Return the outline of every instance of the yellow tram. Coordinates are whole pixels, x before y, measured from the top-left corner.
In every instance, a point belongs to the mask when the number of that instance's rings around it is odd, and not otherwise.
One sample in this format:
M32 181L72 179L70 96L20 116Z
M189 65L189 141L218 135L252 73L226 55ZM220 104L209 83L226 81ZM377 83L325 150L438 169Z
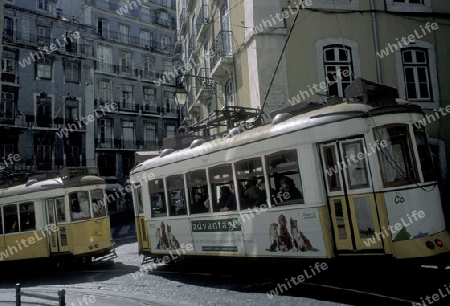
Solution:
M105 203L105 181L97 176L94 168L64 168L58 178L41 181L31 180L25 184L0 190L0 261L32 260L46 258L57 259L68 258L83 259L86 263L96 259L115 256L114 248L115 244L111 237L110 221Z
M136 224L140 254L157 257L182 251L185 255L204 256L317 258L326 259L347 256L371 255L399 259L417 259L434 262L443 257L447 260L450 249L450 234L446 228L426 131L416 123L424 117L420 107L394 97L370 101L366 96L345 99L335 104L310 107L306 104L294 111L278 114L270 124L246 130L235 128L224 137L209 141L194 140L190 147L179 151L167 150L135 167L130 174L136 208ZM229 194L225 202L223 194Z

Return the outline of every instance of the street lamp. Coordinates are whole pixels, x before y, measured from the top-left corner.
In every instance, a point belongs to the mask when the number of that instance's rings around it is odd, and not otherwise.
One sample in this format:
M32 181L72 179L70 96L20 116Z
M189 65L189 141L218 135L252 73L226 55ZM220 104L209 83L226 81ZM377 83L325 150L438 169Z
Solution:
M175 98L179 108L179 129L181 128L183 120L182 111L183 108L186 103L188 98L188 94L184 87L180 87L176 89L175 94Z

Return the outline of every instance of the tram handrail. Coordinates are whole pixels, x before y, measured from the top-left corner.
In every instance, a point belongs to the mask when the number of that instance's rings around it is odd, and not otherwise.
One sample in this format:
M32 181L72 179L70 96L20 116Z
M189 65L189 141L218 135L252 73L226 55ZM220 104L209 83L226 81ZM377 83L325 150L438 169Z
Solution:
M58 297L54 297L35 293L28 293L21 291L21 285L22 284L18 283L15 285L16 291L16 306L21 306L21 297L24 296L30 297L34 297L51 301L56 301L58 302L58 306L64 306L66 305L65 300L65 289L62 289L58 290Z

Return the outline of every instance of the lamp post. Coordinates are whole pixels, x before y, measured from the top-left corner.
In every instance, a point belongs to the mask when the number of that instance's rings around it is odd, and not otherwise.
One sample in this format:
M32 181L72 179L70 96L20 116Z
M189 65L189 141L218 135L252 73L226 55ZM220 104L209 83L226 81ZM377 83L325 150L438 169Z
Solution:
M176 89L175 94L175 98L177 102L179 109L179 128L181 128L183 120L182 111L183 108L187 100L188 94L184 87L180 87Z

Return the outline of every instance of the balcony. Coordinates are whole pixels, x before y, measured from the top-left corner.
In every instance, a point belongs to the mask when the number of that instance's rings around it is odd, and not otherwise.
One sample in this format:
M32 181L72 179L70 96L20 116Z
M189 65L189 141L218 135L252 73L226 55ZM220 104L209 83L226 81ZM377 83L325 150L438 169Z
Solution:
M134 69L136 68L134 66L130 66L127 65L123 66L118 66L118 75L128 77L138 77L138 69Z
M136 104L132 102L127 102L121 101L123 102L116 102L118 105L118 110L120 111L135 112L139 112L139 105Z
M198 53L198 47L196 41L196 36L194 32L189 38L189 47L188 51L189 53L189 57L190 59L193 55L197 55Z
M209 74L209 69L203 68L200 71L199 75L195 77L196 83L196 100L198 100L201 102L205 102L206 104L207 99L210 98L214 90L214 83L213 79L209 78L210 72Z
M140 71L141 77L142 79L148 81L154 81L160 77L160 74L153 71L143 70Z
M94 99L94 108L103 110L107 112L110 112L117 108L115 107L114 106L113 108L112 103L116 103L114 102L105 100L105 99L100 98L98 99Z
M182 33L188 22L187 18L186 17L186 8L182 8L184 9L181 9L179 17L180 32Z
M10 73L3 72L5 73L1 73L1 81L4 82L15 84L19 84L19 79L18 75L16 75L15 71Z
M154 141L145 141L144 140L142 149L149 150L158 150L158 146L156 142L156 140L152 140Z
M159 107L154 103L148 103L143 105L142 106L142 113L145 114L159 114Z
M114 148L114 139L112 138L96 138L95 141L95 147L98 149L109 149Z
M176 27L176 25L175 20L171 19L169 19L161 18L160 16L156 16L155 19L155 24L157 24L164 27L172 29L175 29Z
M116 73L116 65L109 63L99 61L95 61L94 64L95 71L96 70L101 72L110 73Z
M196 21L196 31L198 36L197 37L198 40L201 41L203 40L207 31L206 30L209 24L209 16L208 5L203 5L200 9L199 14Z
M222 77L227 75L227 71L232 70L233 66L232 38L232 31L220 31L216 37L213 44L212 49L215 56L210 59L212 70L211 75L213 78L218 77Z

